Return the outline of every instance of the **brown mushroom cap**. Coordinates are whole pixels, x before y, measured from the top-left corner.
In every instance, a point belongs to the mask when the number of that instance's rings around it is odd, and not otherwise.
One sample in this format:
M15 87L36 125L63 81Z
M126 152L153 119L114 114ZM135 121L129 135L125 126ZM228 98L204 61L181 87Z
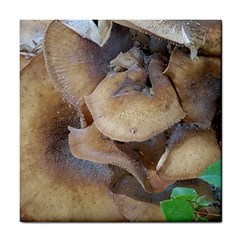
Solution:
M30 63L21 71L20 96L21 115L20 132L21 136L20 147L20 213L21 221L96 221L125 221L115 204L112 195L109 190L113 177L115 177L115 172L107 165L98 164L91 162L77 159L73 157L69 149L68 138L68 124L79 128L79 119L78 112L74 108L70 108L68 103L64 102L61 95L56 91L50 81L42 54L32 59Z
M86 103L93 117L96 126L104 135L110 137L111 139L125 142L134 141L144 141L159 133L161 133L175 123L180 121L185 115L178 101L178 98L174 89L167 77L162 74L162 63L155 59L152 59L149 65L149 76L152 87L150 88L146 86L146 75L144 70L135 66L127 71L108 75L97 87L92 94L85 96Z
M169 140L168 145L165 152L160 159L158 163L157 168L158 173L163 179L182 180L187 179L196 178L210 165L216 161L220 159L221 153L219 146L215 137L215 133L210 130L202 130L195 126L182 125L178 125Z
M134 176L147 192L159 192L166 188L170 184L174 182L162 179L156 174L156 166L159 159L165 149L165 138L164 134L160 134L145 142L137 142L125 143L111 140L103 135L95 126L93 121L93 125L83 129L79 129L68 127L71 132L69 136L69 143L72 154L79 159L84 159L99 163L110 164L123 168Z
M114 190L114 198L119 210L124 217L130 221L140 222L153 221L164 221L164 217L159 207L159 203L156 205L151 202L151 194L145 192L141 186L136 180L133 176L128 175L123 177L117 184Z
M202 52L206 54L220 56L221 54L221 21L215 20L128 20L126 21L117 21L117 23L127 26L131 28L136 29L152 36L153 35L160 38L163 38L175 44L180 44L184 45L190 49L191 53L191 59L195 59L200 48Z
M142 66L144 65L143 60L143 54L139 48L137 47L132 47L128 52L124 53L122 53L118 54L118 56L110 62L110 64L111 68L116 68L116 66L125 69L123 68L128 69L136 64L140 66ZM113 70L117 71L115 69Z
M111 164L122 168L126 170L136 177L141 184L146 188L150 188L150 183L149 185L148 179L147 172L142 163L130 157L123 152L119 150L112 140L106 137L97 129L94 124L83 129L78 129L69 127L70 132L69 137L69 143L72 154L77 158L84 159L99 163L107 164Z
M102 48L95 43L87 39L85 39L75 32L67 27L59 21L53 21L49 26L46 33L44 45L44 55L48 71L56 87L63 95L65 99L79 109L83 103L83 96L91 93L102 79L104 78L110 69L109 64L110 60L116 57L119 52L129 50L132 44L130 30L120 26L113 25L111 35L106 44Z
M183 121L189 123L195 123L203 127L209 128L211 126L211 122L214 116L217 109L217 102L220 96L221 92L220 82L221 76L221 59L216 57L209 57L199 56L199 58L194 60L195 61L190 60L186 53L179 50L174 50L170 56L170 60L168 66L165 71L165 73L172 81L175 87L177 92L183 109L187 114Z

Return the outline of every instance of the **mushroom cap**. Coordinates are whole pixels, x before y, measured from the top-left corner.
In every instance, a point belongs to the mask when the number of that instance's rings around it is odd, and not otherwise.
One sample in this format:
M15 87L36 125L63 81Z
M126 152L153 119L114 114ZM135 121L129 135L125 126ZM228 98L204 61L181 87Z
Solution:
M156 166L159 159L165 149L165 134L160 134L145 142L137 142L125 143L112 140L102 134L96 127L94 124L83 129L78 129L69 127L70 132L69 137L69 143L72 154L77 158L84 159L95 162L114 165L126 170L134 176L147 192L160 192L173 182L171 179L170 181L160 178L156 173Z
M179 50L174 50L170 57L169 63L164 73L171 79L174 85L177 92L183 109L187 114L183 121L189 123L195 123L203 127L209 128L211 126L211 122L215 114L218 107L218 100L221 94L221 59L217 57L211 57L199 56L199 58L194 60L195 61L190 60L186 53Z
M215 133L211 130L202 130L195 126L183 125L178 125L169 140L168 145L165 152L160 159L157 166L157 173L164 179L180 180L196 178L210 165L221 158L221 153L220 148L215 137Z
M112 139L125 142L134 141L144 141L159 133L161 133L175 123L180 121L185 115L178 101L178 98L174 89L167 77L162 74L162 63L155 59L152 59L148 67L150 81L153 86L150 88L146 86L146 72L141 68L135 66L124 72L109 74L97 87L90 95L84 97L87 105L93 117L96 127L105 135Z
M38 221L59 221L63 222L70 221L125 221L115 204L109 189L116 174L108 165L97 164L92 162L77 159L73 157L69 149L68 138L68 124L79 128L79 119L78 112L67 103L62 100L62 96L56 91L50 81L49 76L45 67L44 59L42 55L38 55L32 59L30 63L21 71L20 96L20 130L20 196L20 213L21 221Z
M119 210L124 217L129 221L142 222L164 221L164 217L162 213L159 208L159 203L156 205L151 202L151 194L145 192L141 186L136 180L133 176L127 175L122 178L117 184L114 189L114 197L117 207L118 205Z
M113 69L116 65L117 66L124 69L128 69L136 64L140 66L142 66L144 65L143 60L143 54L139 48L138 47L134 47L125 53L122 53L118 54L118 56L110 62L111 69L112 67Z
M217 20L128 20L126 21L117 21L117 23L121 24L140 31L145 33L151 36L153 35L159 38L163 38L177 45L180 44L185 46L189 48L191 52L190 58L195 59L200 48L203 53L211 55L220 56L221 54L221 21Z
M69 143L70 149L72 153L76 158L83 159L99 163L107 164L111 164L122 168L126 170L137 178L140 183L147 189L151 188L150 183L149 185L148 179L147 172L142 163L130 157L126 154L117 148L117 147L112 140L106 137L97 129L94 124L83 129L78 129L69 127L70 132L69 137Z
M53 82L57 88L63 95L65 99L79 109L83 103L83 96L91 93L102 79L104 78L110 69L109 64L110 60L116 57L119 52L128 50L132 46L131 35L128 29L117 25L113 25L111 35L106 44L102 47L91 41L81 36L69 28L59 21L53 21L49 26L45 36L44 49L44 55L47 68Z

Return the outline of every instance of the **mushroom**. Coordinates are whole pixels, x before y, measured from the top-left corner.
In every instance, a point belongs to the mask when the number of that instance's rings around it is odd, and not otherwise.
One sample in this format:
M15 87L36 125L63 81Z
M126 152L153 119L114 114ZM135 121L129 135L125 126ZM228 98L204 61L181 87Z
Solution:
M186 116L178 101L178 98L174 89L167 77L162 74L163 62L160 60L153 58L149 64L148 70L151 87L147 87L145 70L135 65L125 72L115 73L109 74L96 88L90 95L84 97L87 105L93 117L96 126L104 135L112 139L125 142L134 141L144 141L159 133L160 133L167 129L172 125Z
M184 124L184 125L179 124L171 136L168 142L168 145L164 153L161 157L158 163L156 168L157 172L162 179L173 180L180 180L196 178L211 164L220 159L221 155L221 152L215 136L215 133L211 130L204 130L197 128L199 127Z
M141 50L137 47L136 46L132 48L127 52L125 53L120 53L116 58L111 61L110 62L110 67L116 71L116 72L122 69L124 70L128 69L136 64L136 65L144 67L143 58L143 54Z
M21 81L20 85L21 97L20 105L21 109L20 116L20 138L21 136L20 145L20 215L21 221L27 222L32 221L42 222L57 221L65 222L68 221L125 221L114 202L113 196L109 190L112 185L113 180L121 169L114 169L106 165L98 164L88 161L80 160L73 157L69 149L68 138L68 124L79 128L79 117L78 112L67 103L62 100L62 96L55 89L50 81L45 65L43 56L40 54L32 59L30 63L21 71Z
M118 207L120 212L127 220L136 222L153 222L166 221L159 207L159 204L161 201L169 199L172 191L176 187L181 187L194 188L197 192L199 196L205 196L205 199L210 201L215 199L210 184L200 179L195 179L180 181L175 182L169 186L163 191L159 193L149 193L145 192L141 185L137 181L134 177L129 175L125 175L117 182L113 191L115 201ZM205 219L206 218L209 220L218 220L217 216L220 214L220 209L214 206L203 207L206 213Z
M164 73L171 79L175 87L177 92L183 109L187 114L183 121L187 123L195 123L202 127L207 128L211 127L211 122L218 108L218 100L221 94L221 59L216 57L211 57L199 56L199 58L193 61L188 58L187 54L179 50L174 50L170 57L169 63Z
M163 215L159 207L159 201L157 205L151 202L151 194L145 192L141 186L136 180L133 176L127 175L122 178L117 184L114 189L114 198L120 212L127 220L132 221L142 222L151 221L157 221L157 222L165 220Z
M127 51L132 46L131 35L128 29L117 25L113 25L111 35L106 44L102 47L91 41L81 36L69 28L59 21L53 21L49 26L45 35L44 50L44 55L47 68L53 82L57 88L63 95L66 100L77 108L80 112L83 104L83 96L91 93L102 79L104 78L109 71L109 61L116 57L120 51Z
M221 21L217 20L153 20L125 20L121 21L114 21L120 24L132 28L145 33L151 36L153 35L158 38L167 40L175 45L183 45L189 48L191 52L190 57L193 61L197 56L198 50L205 54L220 56L221 54Z
M166 188L170 184L174 182L163 179L163 181L156 173L156 165L165 148L165 137L163 133L147 141L139 143L127 143L127 144L112 140L105 136L98 130L93 121L92 125L82 129L77 129L69 126L70 133L69 136L69 143L72 154L77 158L91 161L99 163L115 165L124 169L136 178L146 191L151 192L159 192Z

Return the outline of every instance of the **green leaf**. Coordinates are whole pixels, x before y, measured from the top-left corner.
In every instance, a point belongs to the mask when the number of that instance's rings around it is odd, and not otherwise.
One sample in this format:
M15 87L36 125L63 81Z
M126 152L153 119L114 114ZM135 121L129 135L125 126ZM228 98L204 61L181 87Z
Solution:
M205 200L205 197L207 196L202 196L198 198L197 197L196 202L200 207L204 207L209 206L212 202L213 201Z
M211 184L212 184L217 187L221 187L221 160L219 160L213 164L206 169L200 176L199 178Z
M175 187L172 191L171 196L172 198L176 198L180 197L187 200L194 201L197 197L198 195L195 189L191 188L179 187Z
M171 198L173 199L162 201L160 204L161 209L165 217L166 221L173 222L189 222L194 220L195 218L194 209L191 203L188 201L184 199L180 198Z

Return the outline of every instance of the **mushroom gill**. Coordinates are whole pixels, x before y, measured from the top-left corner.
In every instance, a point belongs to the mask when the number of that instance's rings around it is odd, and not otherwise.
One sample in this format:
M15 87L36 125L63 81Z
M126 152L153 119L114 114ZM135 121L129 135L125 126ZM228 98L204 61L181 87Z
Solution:
M98 164L91 162L77 159L73 157L70 151L68 141L68 124L79 128L79 117L78 112L67 103L62 100L62 96L55 90L49 78L42 55L38 55L32 59L28 65L21 70L20 95L20 105L21 109L20 116L20 139L20 215L21 221L51 222L82 221L123 221L125 220L120 213L109 190L116 173L107 165Z
M91 93L102 79L103 79L110 70L109 65L110 60L116 57L119 52L128 50L132 46L131 35L128 29L117 25L113 25L111 35L106 44L102 47L91 41L81 36L69 28L59 21L53 21L49 26L45 35L44 48L44 55L47 68L53 82L57 88L63 95L65 99L76 107L77 109L81 111L81 107L83 103L83 96Z
M179 122L185 115L179 103L178 98L174 89L167 77L162 74L163 64L160 59L151 58L148 69L151 87L147 87L147 78L145 70L135 65L129 68L127 71L123 72L109 74L96 88L90 95L84 97L84 98L89 109L92 114L96 127L106 136L112 139L125 142L136 141L144 141L159 133L160 133L167 129L175 123Z
M157 164L157 172L162 179L173 180L180 180L196 178L211 164L220 159L221 155L221 152L215 136L215 132L212 130L202 130L195 126L186 125L181 125L179 124L174 131L169 139L167 148Z
M218 99L220 98L221 90L221 59L217 57L211 57L199 56L199 58L192 61L188 58L187 54L179 50L174 50L171 55L169 63L164 73L171 79L175 87L177 92L183 109L187 114L183 121L187 123L195 123L204 128L210 128L212 120L218 108Z

